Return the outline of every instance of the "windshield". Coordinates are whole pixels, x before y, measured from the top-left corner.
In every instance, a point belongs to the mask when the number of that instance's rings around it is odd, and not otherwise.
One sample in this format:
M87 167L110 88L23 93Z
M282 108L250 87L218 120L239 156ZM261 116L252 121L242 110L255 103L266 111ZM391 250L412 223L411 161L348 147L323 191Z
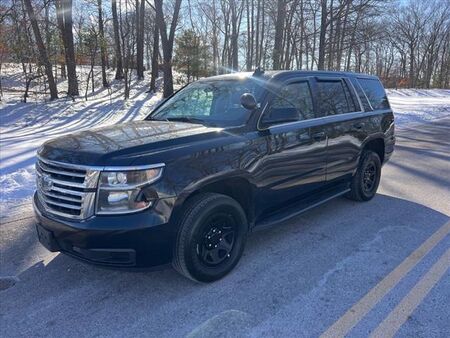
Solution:
M192 123L198 123L210 126L225 127L238 126L245 123L249 117L251 112L240 105L240 98L243 93L252 93L255 97L257 102L259 102L262 90L260 86L256 83L256 79L249 78L242 80L218 80L194 82L178 92L147 118L153 120L159 120L180 121Z

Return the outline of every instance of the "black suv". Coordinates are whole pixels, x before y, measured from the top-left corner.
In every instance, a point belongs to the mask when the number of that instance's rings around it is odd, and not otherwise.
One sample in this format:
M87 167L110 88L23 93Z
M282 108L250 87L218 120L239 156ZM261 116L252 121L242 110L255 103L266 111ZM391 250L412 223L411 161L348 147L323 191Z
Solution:
M331 199L344 194L353 200L368 201L375 195L380 179L381 167L390 157L394 148L394 117L382 85L377 77L360 74L335 72L283 71L259 72L239 73L208 78L189 84L157 107L143 120L79 132L47 142L38 150L37 173L37 191L33 199L40 242L51 251L59 251L85 261L106 266L129 267L145 267L172 264L181 274L198 281L209 282L222 278L237 264L243 252L248 233L255 229L280 222Z

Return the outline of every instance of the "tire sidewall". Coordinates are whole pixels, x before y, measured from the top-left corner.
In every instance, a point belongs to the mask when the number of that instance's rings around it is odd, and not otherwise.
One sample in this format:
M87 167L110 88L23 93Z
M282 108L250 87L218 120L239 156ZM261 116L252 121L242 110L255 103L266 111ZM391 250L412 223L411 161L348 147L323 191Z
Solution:
M381 174L381 162L379 156L374 152L370 151L365 153L363 160L361 163L358 181L359 189L361 198L366 201L370 200L374 197L377 191L380 182ZM367 165L372 162L375 166L376 170L375 181L374 185L371 191L367 192L364 188L364 171Z
M190 275L196 280L204 282L210 282L222 278L235 267L239 260L244 249L247 235L247 222L245 214L239 204L232 199L226 196L221 196L212 201L205 207L199 205L192 210L183 221L183 223L189 223L189 231L185 239L188 243L185 243L183 252L185 265ZM204 228L208 225L205 223L210 216L218 212L224 212L231 215L236 225L235 243L231 252L231 257L216 267L209 267L202 263L197 253L197 244L203 233Z

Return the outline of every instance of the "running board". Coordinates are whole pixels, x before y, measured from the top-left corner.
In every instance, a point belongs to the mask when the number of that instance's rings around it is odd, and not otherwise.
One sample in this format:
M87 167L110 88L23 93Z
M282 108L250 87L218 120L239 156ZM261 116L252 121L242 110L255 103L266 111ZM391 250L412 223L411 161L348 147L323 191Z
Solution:
M350 191L350 188L345 188L347 189L332 193L326 197L319 200L313 200L303 208L298 209L298 204L301 204L301 201L292 206L287 209L272 215L255 224L251 231L256 231L267 228L279 223L284 222L305 212L320 205L340 196L341 196Z

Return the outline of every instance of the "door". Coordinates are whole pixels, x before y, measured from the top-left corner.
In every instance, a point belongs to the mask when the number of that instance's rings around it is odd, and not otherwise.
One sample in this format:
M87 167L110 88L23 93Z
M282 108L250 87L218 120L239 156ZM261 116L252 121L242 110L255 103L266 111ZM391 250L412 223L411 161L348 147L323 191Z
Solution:
M325 183L326 151L327 143L326 134L320 126L316 126L313 101L310 81L306 79L297 79L280 85L270 99L259 121L259 141L265 144L266 151L259 163L259 169L256 173L255 178L260 192L258 204L267 212L284 207L312 191L320 188Z
M327 160L326 179L328 183L339 183L343 181L349 181L357 167L361 144L365 137L365 131L367 127L368 120L361 111L361 107L354 93L352 84L345 78L335 77L315 77L314 90L318 104L318 113L323 119L323 127L328 137Z

